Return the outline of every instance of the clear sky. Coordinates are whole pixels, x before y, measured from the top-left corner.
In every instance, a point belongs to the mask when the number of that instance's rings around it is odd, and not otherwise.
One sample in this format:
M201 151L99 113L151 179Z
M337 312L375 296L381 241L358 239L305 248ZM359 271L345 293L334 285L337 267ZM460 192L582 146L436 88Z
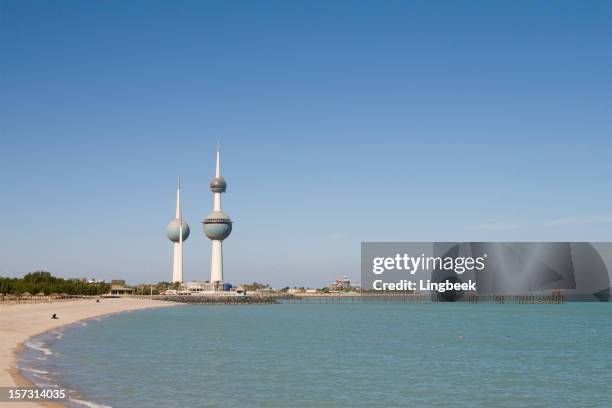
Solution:
M165 226L174 216L176 175L180 172L183 181L184 215L193 230L185 246L185 279L209 279L210 243L202 234L201 223L214 204L208 184L213 175L215 141L222 142L222 171L229 185L223 207L235 221L233 233L224 244L226 277L229 282L262 281L278 286L297 285L321 286L344 274L358 281L360 241L536 240L612 241L612 2L574 1L261 1L86 1L0 1L0 276L18 276L40 268L65 277L125 278L131 283L171 279L171 244L165 236Z

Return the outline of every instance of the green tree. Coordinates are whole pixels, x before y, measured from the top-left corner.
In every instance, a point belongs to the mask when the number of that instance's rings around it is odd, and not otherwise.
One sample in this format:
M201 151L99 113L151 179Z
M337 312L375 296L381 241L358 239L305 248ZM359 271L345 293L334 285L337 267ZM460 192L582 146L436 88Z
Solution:
M34 294L42 292L46 295L53 293L65 293L71 295L100 295L110 292L110 285L103 283L94 283L90 284L74 280L68 280L61 278L54 277L50 272L42 271L37 271L26 274L23 278L8 278L0 277L0 293L18 295L27 292Z

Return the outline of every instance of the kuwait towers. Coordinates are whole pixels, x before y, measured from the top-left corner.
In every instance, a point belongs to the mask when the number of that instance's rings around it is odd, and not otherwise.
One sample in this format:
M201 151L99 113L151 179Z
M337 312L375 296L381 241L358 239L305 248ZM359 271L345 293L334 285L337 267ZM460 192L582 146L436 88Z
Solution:
M189 236L190 230L188 224L183 220L180 199L180 177L177 182L176 203L176 216L167 226L166 230L167 236L173 243L173 264L172 283L176 282L183 283L183 243Z
M210 184L210 188L214 194L214 204L213 211L204 219L203 224L204 233L212 242L211 273L211 277L210 281L214 286L215 290L223 290L223 255L222 242L230 235L232 228L232 222L227 214L222 210L221 201L221 194L226 192L227 185L224 178L220 174L220 157L219 146L217 146L216 159L216 174Z

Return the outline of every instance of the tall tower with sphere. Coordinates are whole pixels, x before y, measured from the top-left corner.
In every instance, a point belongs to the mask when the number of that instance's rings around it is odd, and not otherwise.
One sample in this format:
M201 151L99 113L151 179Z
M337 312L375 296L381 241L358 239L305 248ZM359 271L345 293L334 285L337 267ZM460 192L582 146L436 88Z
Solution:
M223 290L223 251L222 246L223 240L229 236L232 230L232 222L229 216L222 210L221 201L221 194L226 192L227 185L225 180L220 174L220 155L219 146L217 146L216 159L216 173L210 184L210 187L214 195L214 204L213 211L204 219L203 224L204 233L212 242L211 273L211 282L214 286L215 290Z
M176 214L175 219L171 220L167 226L166 231L167 236L173 243L173 263L172 282L183 283L183 243L189 236L190 231L189 226L183 219L182 215L180 189L180 177L177 182L176 203Z

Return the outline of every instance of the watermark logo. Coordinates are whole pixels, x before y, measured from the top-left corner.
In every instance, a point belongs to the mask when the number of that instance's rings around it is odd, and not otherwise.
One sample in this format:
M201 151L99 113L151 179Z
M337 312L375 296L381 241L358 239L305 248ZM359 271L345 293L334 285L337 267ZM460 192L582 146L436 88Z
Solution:
M610 301L610 271L612 267L612 243L560 242L433 242L425 243L363 242L361 249L361 285L364 292L378 292L431 293L444 301L457 301L469 296L486 295L500 295L523 296L535 293L562 293L566 301Z
M485 268L485 261L487 254L477 257L455 257L425 256L425 254L415 257L406 253L402 254L399 253L392 257L374 257L372 263L372 272L377 275L389 270L405 271L413 275L420 270L428 271L437 270L453 271L457 274L462 274L467 271L477 270L480 271Z

